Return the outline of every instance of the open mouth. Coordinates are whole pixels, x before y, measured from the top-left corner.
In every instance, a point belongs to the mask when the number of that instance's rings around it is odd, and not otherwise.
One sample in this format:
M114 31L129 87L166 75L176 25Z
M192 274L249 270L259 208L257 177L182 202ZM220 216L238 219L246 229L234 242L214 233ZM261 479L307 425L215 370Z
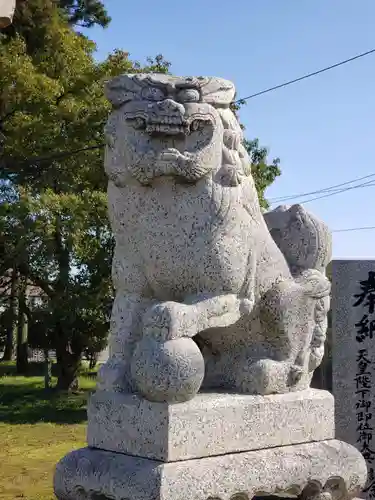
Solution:
M168 160L172 160L177 158L182 155L181 154L181 153L178 149L174 148L168 148L163 150L158 154L159 159Z
M142 131L152 136L155 135L182 135L186 136L196 132L203 131L208 126L213 126L213 123L211 119L206 117L193 117L193 119L187 120L180 118L181 117L169 116L161 117L156 120L154 119L149 119L142 116L136 116L134 117L128 117L127 120L136 130Z

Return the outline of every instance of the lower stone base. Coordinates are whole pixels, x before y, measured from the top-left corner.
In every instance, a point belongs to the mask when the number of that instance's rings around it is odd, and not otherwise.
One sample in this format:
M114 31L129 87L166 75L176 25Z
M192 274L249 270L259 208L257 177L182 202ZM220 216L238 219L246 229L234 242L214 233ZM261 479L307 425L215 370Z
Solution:
M300 496L304 499L323 500L344 500L358 496L365 483L367 474L365 461L362 456L354 447L336 440L318 442L183 461L168 463L90 448L84 448L70 453L59 462L56 468L54 483L55 494L59 500L155 500L161 498L165 500L225 500L234 499L233 495L238 495L238 500L250 500L255 496L277 495L287 497Z

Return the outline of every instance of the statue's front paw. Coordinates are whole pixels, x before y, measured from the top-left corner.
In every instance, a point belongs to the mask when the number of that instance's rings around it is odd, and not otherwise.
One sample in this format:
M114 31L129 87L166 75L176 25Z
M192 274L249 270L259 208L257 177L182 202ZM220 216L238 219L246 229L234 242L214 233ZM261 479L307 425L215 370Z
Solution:
M224 165L218 173L218 178L223 186L228 187L235 187L241 184L243 180L244 175L239 171L235 165Z
M241 316L244 315L248 315L252 313L255 303L255 301L253 297L249 299L247 298L241 299L239 305L239 309Z
M147 310L143 318L143 335L145 336L162 342L174 339L183 336L183 332L181 328L182 318L179 317L183 315L181 308L184 306L177 304L179 305L169 302L154 304L150 309Z
M325 297L329 296L331 288L330 282L326 276L319 271L314 269L310 269L300 274L296 279L297 282L301 284L304 288L306 293L316 299L321 299Z
M98 373L97 380L97 389L99 390L119 392L130 392L131 390L129 383L128 377L126 376L125 365L121 360L112 357L107 360L101 367Z

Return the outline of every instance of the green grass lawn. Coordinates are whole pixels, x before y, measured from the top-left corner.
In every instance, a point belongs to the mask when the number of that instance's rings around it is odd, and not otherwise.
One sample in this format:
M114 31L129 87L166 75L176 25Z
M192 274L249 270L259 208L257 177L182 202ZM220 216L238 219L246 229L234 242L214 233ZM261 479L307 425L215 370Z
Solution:
M58 394L52 391L45 391L43 377L22 377L4 374L9 372L9 365L0 362L0 500L26 499L31 500L54 500L52 483L55 464L70 450L85 446L86 418L86 408L88 395L94 389L95 377L80 376L80 392L74 395Z

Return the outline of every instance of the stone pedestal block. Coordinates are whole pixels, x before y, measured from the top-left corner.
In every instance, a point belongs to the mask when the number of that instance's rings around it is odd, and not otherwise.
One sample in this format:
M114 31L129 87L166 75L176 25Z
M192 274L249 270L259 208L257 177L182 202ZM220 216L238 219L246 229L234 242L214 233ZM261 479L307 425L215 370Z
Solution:
M348 499L358 495L366 480L366 467L364 459L354 447L336 440L330 440L317 443L310 443L183 461L168 463L95 449L85 448L69 453L57 466L54 483L55 494L59 500L200 500L214 499L228 500L239 494L243 500L251 500L254 496L273 495L292 497L300 496L305 499L330 500Z
M310 389L299 392L268 396L258 396L214 393L208 394L198 394L194 399L184 403L172 404L151 402L134 395L129 395L100 391L93 395L88 406L88 430L87 437L88 445L92 447L167 462L218 455L259 449L332 439L334 438L334 401L332 395L327 392Z

